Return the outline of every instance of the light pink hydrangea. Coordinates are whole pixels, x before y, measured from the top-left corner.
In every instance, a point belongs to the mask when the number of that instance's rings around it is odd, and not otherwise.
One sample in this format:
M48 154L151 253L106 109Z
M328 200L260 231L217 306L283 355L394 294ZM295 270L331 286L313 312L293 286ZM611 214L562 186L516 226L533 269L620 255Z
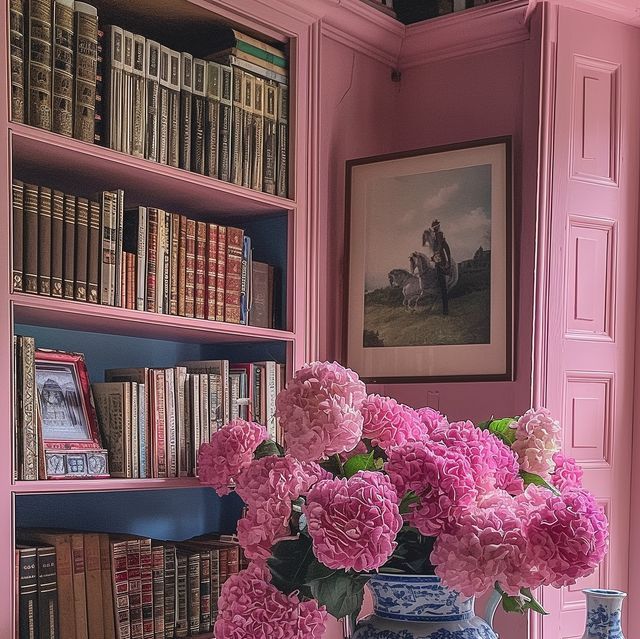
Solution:
M365 399L360 409L364 417L363 430L363 436L371 440L372 444L386 451L392 447L402 445L410 441L419 441L428 436L428 432L417 412L391 398L372 394Z
M307 519L308 531L313 543L314 553L318 560L330 568L363 571L374 570L386 563L397 545L395 540L403 522L399 512L397 495L387 477L377 472L361 471L349 479L338 478L319 482L309 492L303 512Z
M432 440L459 451L469 460L474 479L479 490L503 489L513 494L522 493L524 486L519 474L519 467L517 458L509 447L487 430L478 429L471 421L459 421L433 430L431 434Z
M326 458L332 455L352 450L361 438L363 419L359 409L366 396L366 387L359 379L356 373L336 363L317 362L303 366L287 385L286 389L279 393L276 404L277 411L284 433L287 451L301 461L315 461Z
M444 428L448 425L448 421L446 417L436 410L430 407L424 407L416 410L416 412L420 418L428 434L432 433L436 428Z
M605 556L608 548L608 522L603 510L597 503L593 495L583 490L569 490L558 496L549 493L545 506L532 510L527 526L527 533L529 541L529 562L535 565L544 577L544 584L556 587L572 585L580 578L590 575Z
M515 423L516 439L512 447L518 458L521 469L528 472L536 474L548 480L554 468L553 456L560 448L559 438L561 430L559 422L552 417L550 412L546 408L537 409L530 409Z
M328 616L324 607L319 608L314 600L301 602L296 594L285 595L270 583L268 570L258 564L252 564L246 569L228 579L223 586L219 601L219 612L214 630L217 639L254 639L272 637L276 639L320 639L324 636Z
M527 539L523 521L513 506L514 499L504 491L495 491L483 497L477 505L458 512L455 528L440 535L437 539L430 559L438 575L446 586L468 597L486 592L498 581L507 593L513 595L519 594L520 588L527 586L531 572L527 564Z
M555 464L555 469L551 477L551 482L553 486L562 492L569 490L582 488L582 481L584 473L583 469L578 465L575 459L567 456L559 452L552 457Z
M238 521L237 530L238 541L248 559L254 560L267 560L271 554L271 548L277 541L290 535L289 521L292 511L291 500L286 501L275 498L265 500L260 506L249 507L245 516Z
M307 492L317 480L316 474L312 474L306 471L301 462L289 455L282 457L273 455L254 460L241 472L237 479L236 491L246 504L251 507L259 505L268 499L277 499L290 502L295 500L301 495Z
M419 497L419 501L413 505L408 518L410 523L426 536L437 536L454 524L458 510L463 509L471 505L477 497L474 474L468 459L459 451L436 443L414 442L391 450L385 469L400 498L411 490Z
M267 432L263 425L239 419L235 419L212 435L210 443L203 443L200 447L198 455L199 478L202 483L214 488L219 496L223 496L230 492L229 486L237 478L241 471L251 463L255 451L260 444L268 438Z

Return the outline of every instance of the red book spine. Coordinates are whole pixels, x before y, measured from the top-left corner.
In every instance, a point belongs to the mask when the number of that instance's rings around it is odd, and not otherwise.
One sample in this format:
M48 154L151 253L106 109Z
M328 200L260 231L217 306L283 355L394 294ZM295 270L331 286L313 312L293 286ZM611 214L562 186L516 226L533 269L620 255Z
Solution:
M217 268L216 289L216 321L224 321L225 317L224 313L226 278L226 263L227 241L227 228L219 225L218 234Z
M128 254L126 252L122 252L122 258L120 264L120 301L119 306L122 308L126 308L127 298L127 286L128 282L127 269Z
M111 542L111 556L113 587L114 601L114 606L116 618L116 633L118 639L128 639L130 635L129 592L129 586L127 564L127 542Z
M193 220L187 220L186 229L186 267L185 271L186 275L185 292L185 317L194 317L195 273L195 260L196 222Z
M154 610L153 587L152 552L151 543L151 539L142 539L140 542L140 565L141 577L142 611L143 639L154 639Z
M126 253L126 308L128 309L135 310L136 306L136 255L132 253Z
M240 303L242 260L244 234L244 230L232 227L228 227L227 232L227 240L225 306L224 316L225 322L240 323Z
M154 463L155 477L160 478L167 478L167 457L166 434L165 393L165 379L163 370L154 370L152 374L153 376L153 394L152 398L153 406L154 444L155 450Z
M216 320L216 291L217 269L218 233L218 226L215 224L209 224L207 230L208 239L207 240L206 263L206 291L205 314L206 319Z
M157 252L158 248L157 241L158 217L158 209L154 208L148 208L148 224L147 247L147 280L146 303L146 310L154 312L156 309L156 284Z
M130 611L131 639L143 639L142 624L142 601L140 540L135 539L127 541L127 566L129 586L129 601Z
M207 225L203 222L197 222L196 229L196 250L195 273L194 314L196 318L204 319L205 315L206 281L206 260L207 238Z
M178 308L179 272L179 253L180 231L180 216L172 212L171 217L171 229L170 254L171 258L170 275L170 288L169 311L170 315L178 315Z
M153 615L154 639L165 639L165 612L164 599L165 577L164 563L165 561L165 552L163 546L154 546L152 549L152 567L153 589Z
M180 217L178 251L178 316L185 316L186 292L186 276L187 234L187 220L185 216L181 215Z

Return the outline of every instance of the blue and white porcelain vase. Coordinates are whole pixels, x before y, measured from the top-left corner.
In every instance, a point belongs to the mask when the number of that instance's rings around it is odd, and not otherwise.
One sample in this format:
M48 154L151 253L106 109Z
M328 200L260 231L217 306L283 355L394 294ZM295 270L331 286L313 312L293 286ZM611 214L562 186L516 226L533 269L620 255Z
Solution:
M437 576L423 576L380 574L373 577L368 583L374 601L374 613L359 622L351 639L498 639L489 623L474 614L474 598L466 598L446 588Z
M621 624L622 603L627 593L615 590L593 589L584 590L587 600L587 616L585 632L582 639L624 639Z

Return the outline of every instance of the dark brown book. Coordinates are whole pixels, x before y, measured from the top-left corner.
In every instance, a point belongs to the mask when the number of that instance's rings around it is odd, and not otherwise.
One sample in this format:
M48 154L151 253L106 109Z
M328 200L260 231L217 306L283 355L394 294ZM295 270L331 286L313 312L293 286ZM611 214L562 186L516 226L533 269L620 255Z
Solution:
M29 293L38 293L38 186L31 184L24 184L24 243L23 254L24 264L23 268L24 290Z
M99 303L99 278L101 255L101 245L100 241L101 227L101 214L100 203L96 201L89 201L89 228L88 243L87 266L87 301L93 303Z
M205 127L206 93L205 89L206 85L206 62L201 59L193 58L193 80L191 146L191 171L197 173L204 174L205 170Z
M38 602L39 624L39 639L59 639L59 620L56 551L54 547L47 547L37 548L38 574Z
M218 246L218 226L215 224L207 224L207 236L206 269L206 295L205 318L212 320L216 319L217 256Z
M212 625L211 610L211 591L210 556L210 552L201 552L200 558L200 633L205 633L210 631Z
M176 562L176 607L175 638L183 638L188 636L189 632L189 617L188 598L189 594L188 573L188 559L187 555L178 552Z
M85 198L77 197L76 202L75 270L74 295L75 299L81 301L87 301L87 267L88 247L89 231L88 227L89 205L89 201Z
M29 32L28 44L29 56L27 85L28 89L27 98L29 113L29 124L47 130L51 130L52 122L52 47L53 3L49 0L29 0L28 8Z
M212 61L208 61L206 70L207 74L206 89L205 120L205 139L204 143L205 165L205 174L215 178L218 178L219 140L220 129L219 125L220 117L220 92L221 70L220 65Z
M160 46L159 63L159 99L158 106L159 110L158 121L158 161L162 164L167 164L168 160L169 130L170 92L170 49L165 46Z
M104 639L103 599L102 590L101 556L100 553L100 539L98 533L84 533L83 538L84 560L85 569L88 635L89 639Z
M94 143L101 145L104 143L104 129L105 125L104 118L104 108L105 86L104 74L106 66L105 63L105 34L98 24L97 39L96 81L95 113L94 116L95 121L94 132Z
M176 626L176 599L177 561L176 548L172 544L164 548L165 559L164 570L164 607L165 621L164 623L165 639L174 639Z
M268 80L265 83L265 88L263 109L264 119L264 139L263 176L263 190L270 194L275 195L277 190L276 177L276 165L278 149L277 142L278 121L277 120L278 90L277 85L274 81Z
M116 639L114 608L113 585L112 581L109 536L106 534L99 534L102 589L103 605L102 604L104 635L104 639Z
M187 53L181 53L181 62L180 105L181 136L180 137L180 158L179 167L190 171L191 165L192 118L193 67L193 57Z
M23 123L25 119L25 0L10 0L10 58L11 80L11 119L15 122Z
M38 587L38 569L37 550L34 546L30 548L18 548L16 551L19 557L18 562L19 569L18 578L19 589L18 594L18 603L19 639L39 639Z
M150 207L147 209L148 221L147 244L147 278L146 301L146 311L155 312L156 308L156 288L157 284L156 279L157 260L158 250L158 235L159 209Z
M40 187L39 191L38 214L38 293L42 295L51 295L51 227L52 205L52 190L47 187Z
M151 539L140 539L140 566L141 588L142 618L142 639L154 639L154 612L153 589L152 548Z
M13 290L19 292L24 291L24 280L23 276L24 260L24 187L23 181L17 180L13 180L12 189L12 270Z
M194 317L195 287L195 261L196 257L195 253L196 247L196 224L195 220L187 219L186 228L186 258L185 262L186 266L185 271L186 278L185 287L185 309L184 316L189 317Z
M249 315L249 324L252 326L266 328L272 328L273 303L273 268L268 264L253 260L251 267L252 272L251 285L252 304Z
M51 246L51 296L59 298L63 297L63 268L64 246L64 194L60 191L54 190L52 194Z
M152 557L153 601L153 619L154 639L165 639L165 605L164 601L165 583L165 550L163 545L153 545L151 553Z
M186 266L187 244L186 233L187 235L187 220L185 216L181 214L180 219L180 224L178 248L178 316L185 316L186 294Z
M227 227L219 226L218 231L217 271L216 284L216 321L224 321L225 317L225 300L226 278L226 265L227 243Z
M169 304L169 313L172 315L178 315L178 295L180 274L179 271L179 253L180 231L180 215L172 213L170 217L171 222L170 245L170 281Z
M253 157L254 149L252 144L253 140L253 114L254 108L255 76L245 71L243 75L242 100L243 110L242 114L243 120L242 147L242 185L246 187L251 187L251 169L253 162Z
M136 538L127 540L127 567L129 586L129 608L131 631L131 639L140 639L143 637L142 628L142 600L140 540Z
M227 227L226 281L225 294L225 305L224 318L226 322L236 323L240 323L240 301L242 258L243 250L244 230L233 227Z
M160 46L157 42L147 39L146 44L145 56L146 60L146 101L147 117L145 133L145 157L158 162L159 114L159 79L160 71L159 66L160 50Z
M74 0L54 0L53 59L52 102L52 131L67 136L73 136L74 65Z
M168 122L167 153L167 165L175 167L179 167L180 157L181 113L180 96L180 65L181 55L178 51L169 50L169 74L168 99L169 103L167 112Z
M111 555L112 577L112 585L114 601L115 623L116 635L117 639L130 639L129 585L127 561L128 554L127 547L127 541L121 540L110 540Z
M126 308L134 311L136 307L136 255L132 253L127 253L125 262L126 264Z
M289 177L289 125L288 121L289 105L289 95L288 86L284 84L278 84L278 149L276 167L276 174L277 184L276 195L283 197L288 197Z
M67 193L64 197L64 221L63 244L63 296L68 299L74 299L75 283L75 265L76 243L76 197Z
M74 137L85 142L93 143L95 127L95 108L98 24L97 9L88 3L75 1L75 75L74 98Z
M189 634L196 635L200 632L200 611L201 607L200 588L200 575L201 565L199 553L191 552L187 555L187 581L188 579L187 589Z
M227 181L231 181L231 159L232 153L231 149L232 133L232 91L233 87L232 68L227 65L221 65L220 70L220 106L218 172L218 177L222 180Z
M207 243L207 223L198 221L196 225L196 250L195 273L194 308L194 316L200 319L204 319L205 315L206 284L206 265Z
M132 65L131 86L132 86L131 105L132 120L131 125L132 131L131 150L131 154L137 157L144 157L145 149L146 108L145 51L145 37L134 33L133 38Z

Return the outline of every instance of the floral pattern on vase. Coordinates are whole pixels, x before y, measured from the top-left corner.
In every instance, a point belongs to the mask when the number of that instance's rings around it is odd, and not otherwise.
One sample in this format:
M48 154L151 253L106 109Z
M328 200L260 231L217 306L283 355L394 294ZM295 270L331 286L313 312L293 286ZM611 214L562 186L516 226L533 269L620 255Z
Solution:
M466 598L444 587L437 576L421 576L380 574L373 577L367 585L372 594L374 603L374 613L360 621L352 639L497 639L496 635L489 625L474 613L474 598Z
M587 616L585 632L582 639L624 639L621 623L622 603L627 594L617 590L588 589L584 591L587 598Z

